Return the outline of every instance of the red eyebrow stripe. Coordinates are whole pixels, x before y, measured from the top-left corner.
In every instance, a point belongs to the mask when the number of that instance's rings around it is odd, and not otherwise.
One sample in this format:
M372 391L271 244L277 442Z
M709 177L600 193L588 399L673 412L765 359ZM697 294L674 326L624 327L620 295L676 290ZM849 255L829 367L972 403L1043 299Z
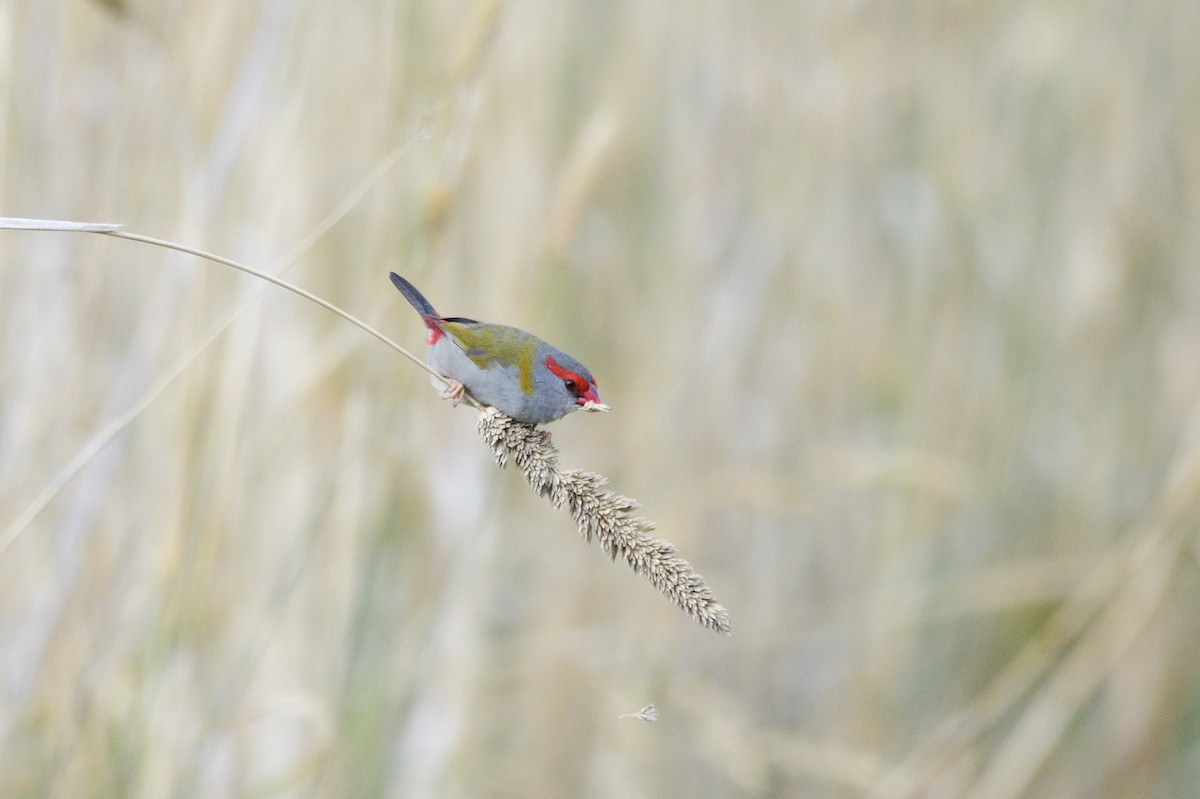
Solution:
M561 379L572 381L577 386L586 389L587 381L577 374L559 365L552 356L547 356L544 362L550 371Z

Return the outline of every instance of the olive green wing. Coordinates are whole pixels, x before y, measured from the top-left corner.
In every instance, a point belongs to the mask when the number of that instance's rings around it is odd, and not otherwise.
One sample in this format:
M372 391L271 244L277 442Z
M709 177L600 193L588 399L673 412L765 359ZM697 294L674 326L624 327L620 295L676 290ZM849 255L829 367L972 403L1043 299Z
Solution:
M527 394L532 392L532 374L533 358L540 342L537 338L516 328L500 325L482 323L460 318L443 319L443 328L466 355L481 369L487 369L493 366L517 367L522 390Z

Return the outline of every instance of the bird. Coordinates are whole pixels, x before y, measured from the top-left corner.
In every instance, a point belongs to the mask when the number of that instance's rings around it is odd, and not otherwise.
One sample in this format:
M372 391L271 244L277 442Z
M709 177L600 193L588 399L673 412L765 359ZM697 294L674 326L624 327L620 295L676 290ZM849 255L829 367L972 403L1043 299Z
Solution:
M428 329L428 363L443 379L447 387L441 396L458 405L466 393L484 405L491 406L519 422L535 425L553 422L574 411L607 412L611 408L600 401L595 378L580 362L545 341L519 328L481 322L468 318L442 316L411 282L393 272L389 276L393 284L415 309Z

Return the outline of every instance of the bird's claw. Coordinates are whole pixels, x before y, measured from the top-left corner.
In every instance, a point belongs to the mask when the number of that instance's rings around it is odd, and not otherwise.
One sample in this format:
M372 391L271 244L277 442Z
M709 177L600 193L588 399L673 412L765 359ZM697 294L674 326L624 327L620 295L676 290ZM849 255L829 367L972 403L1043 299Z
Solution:
M457 407L463 400L465 392L465 388L464 384L451 378L443 378L446 384L446 388L440 396L444 399L449 399L453 401L453 406Z

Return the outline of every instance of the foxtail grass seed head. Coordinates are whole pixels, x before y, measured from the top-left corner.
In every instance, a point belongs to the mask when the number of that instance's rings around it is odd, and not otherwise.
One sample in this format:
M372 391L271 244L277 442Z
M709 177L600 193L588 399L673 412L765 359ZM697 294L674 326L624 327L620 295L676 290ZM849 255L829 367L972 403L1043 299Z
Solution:
M717 603L710 589L687 561L677 555L673 544L650 535L654 530L653 521L632 514L639 506L634 500L605 489L607 478L595 473L576 470L558 471L558 452L548 432L516 421L493 408L485 408L480 414L478 429L500 467L514 462L534 492L549 499L556 508L568 510L585 540L597 539L603 552L615 561L619 556L635 571L702 625L727 635L732 631L726 609Z

